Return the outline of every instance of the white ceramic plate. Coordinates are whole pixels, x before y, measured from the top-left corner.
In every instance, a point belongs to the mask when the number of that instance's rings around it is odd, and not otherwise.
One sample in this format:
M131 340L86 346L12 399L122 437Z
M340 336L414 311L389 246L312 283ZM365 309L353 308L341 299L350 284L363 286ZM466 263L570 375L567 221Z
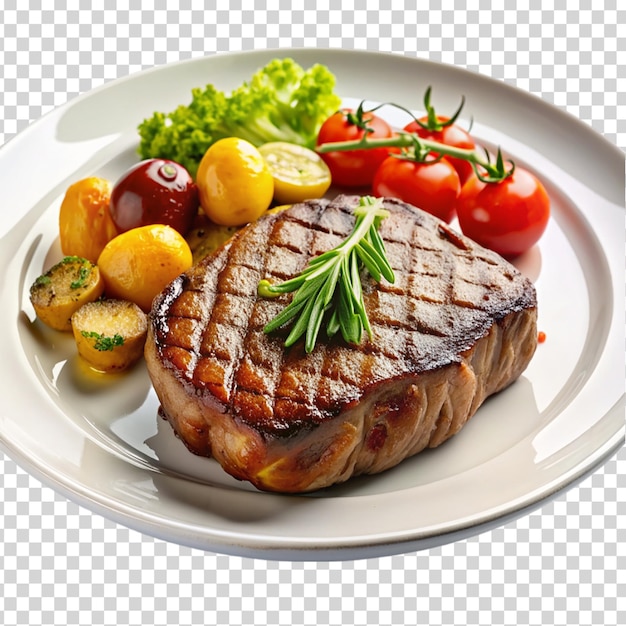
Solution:
M582 123L534 97L496 81L453 67L392 55L336 50L283 50L213 56L159 68L113 82L63 106L28 128L0 151L0 169L11 180L0 188L0 260L4 269L0 282L2 339L0 441L4 449L33 475L85 506L130 527L181 544L244 556L297 559L354 559L423 549L478 533L532 509L599 467L623 442L624 398L624 158L621 152ZM474 116L473 134L487 146L499 145L516 161L540 172L552 198L554 217L539 245L519 260L519 267L535 281L540 305L539 326L548 336L519 382L486 403L460 434L438 449L422 453L380 476L361 478L307 497L260 493L224 474L214 461L191 456L157 415L158 405L142 364L126 376L104 378L89 374L76 357L72 338L45 329L35 318L28 299L28 287L57 254L57 211L67 185L90 174L114 179L136 159L136 125L155 110L169 110L189 100L191 88L211 82L228 91L273 57L289 55L305 66L321 61L337 75L339 93L346 98L395 101L419 111L426 86L433 85L433 100L442 112L455 110L462 93L466 96L465 114Z

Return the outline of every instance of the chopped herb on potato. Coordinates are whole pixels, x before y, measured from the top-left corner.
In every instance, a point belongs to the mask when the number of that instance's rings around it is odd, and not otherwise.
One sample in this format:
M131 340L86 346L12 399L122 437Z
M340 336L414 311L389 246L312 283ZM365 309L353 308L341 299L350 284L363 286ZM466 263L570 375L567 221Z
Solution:
M124 338L120 335L116 333L112 338L92 331L82 331L81 333L83 337L95 340L92 347L99 351L111 351L115 349L115 347L124 345Z

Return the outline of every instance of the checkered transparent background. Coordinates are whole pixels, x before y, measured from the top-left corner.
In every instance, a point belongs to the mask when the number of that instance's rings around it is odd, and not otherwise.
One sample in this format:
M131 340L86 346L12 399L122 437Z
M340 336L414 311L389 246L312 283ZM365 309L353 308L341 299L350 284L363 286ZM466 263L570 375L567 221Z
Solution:
M272 562L206 553L157 540L117 525L74 504L42 485L0 452L0 615L2 624L260 624L472 624L613 625L626 623L626 585L617 579L626 569L626 450L616 457L582 483L530 515L480 536L420 553L351 562L311 563ZM49 110L105 82L153 66L204 54L247 49L314 46L379 50L438 60L484 73L531 92L584 120L623 150L626 146L626 8L618 9L618 2L543 0L508 2L469 1L461 11L455 2L368 2L361 0L274 1L217 3L178 2L57 2L4 0L0 13L0 144L6 141ZM4 171L2 185L11 175Z

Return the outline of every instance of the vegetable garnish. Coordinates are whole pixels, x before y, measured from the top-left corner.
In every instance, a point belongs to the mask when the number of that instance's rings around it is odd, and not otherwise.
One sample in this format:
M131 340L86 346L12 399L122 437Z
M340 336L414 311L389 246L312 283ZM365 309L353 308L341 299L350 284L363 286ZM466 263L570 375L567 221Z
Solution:
M378 283L383 277L392 284L395 280L395 276L387 258L384 244L378 232L379 223L389 214L382 204L382 200L368 196L362 198L354 211L356 219L353 231L340 245L310 260L308 266L296 277L279 284L272 284L267 280L260 280L257 291L261 297L275 297L284 293L295 292L291 303L264 327L264 333L270 333L298 317L285 341L286 348L292 345L305 334L305 351L310 354L314 348L322 323L326 318L326 332L330 338L340 331L345 341L354 344L360 343L364 329L372 337L371 326L364 306L361 273L363 267Z
M471 119L467 130L457 123L465 102L465 97L461 96L461 101L458 107L451 117L438 114L431 102L431 87L427 88L424 98L424 107L426 114L417 118L409 111L412 121L405 125L403 131L417 134L420 138L436 141L453 147L474 150L476 145L470 131L474 121ZM454 166L458 174L461 185L474 173L473 165L465 160L447 155L446 159Z
M94 346L95 349L99 351L112 351L115 347L124 345L124 338L120 335L116 333L111 337L92 331L82 331L82 335L87 338L92 338L96 340Z
M349 109L342 109L330 116L322 125L319 132L316 145L329 143L349 141L358 142L367 137L369 141L376 139L389 139L394 137L393 129L385 120L369 111L364 111L362 105L356 111ZM377 169L391 152L398 151L384 147L377 149L329 152L325 151L321 155L331 171L333 184L343 187L364 187L370 185Z
M192 102L187 106L180 106L168 114L157 112L138 126L140 138L139 154L144 159L156 157L175 161L186 167L193 177L203 155L213 143L222 138L235 136L248 141L257 147L270 141L285 141L313 148L320 128L325 119L339 108L342 100L335 93L335 77L326 66L317 64L306 70L290 58L273 60L254 74L250 80L228 94L210 84L205 87L192 89Z
M411 150L411 157L426 160L430 158L431 153L436 153L439 157L446 156L464 160L471 164L478 178L482 181L488 183L500 182L513 174L515 167L514 162L508 160L508 168L499 147L493 163L487 150L482 158L477 151L453 146L429 139L422 138L417 133L400 131L393 136L388 138L370 138L369 133L365 133L359 140L321 143L316 148L317 152L321 154L332 152L359 150L370 150L382 148L398 148ZM402 106L392 103L384 103L406 112L410 112ZM379 105L370 110L375 111L384 105Z
M90 267L83 266L79 268L78 272L78 276L76 280L70 283L70 289L77 289L85 285L86 282L89 277L91 271Z
M431 103L431 98L432 88L430 85L426 90L424 97L424 106L427 114L421 119L414 119L415 123L424 130L432 132L439 132L445 128L455 124L460 115L465 103L465 96L462 96L460 104L456 111L449 117L444 118L438 115L434 107Z

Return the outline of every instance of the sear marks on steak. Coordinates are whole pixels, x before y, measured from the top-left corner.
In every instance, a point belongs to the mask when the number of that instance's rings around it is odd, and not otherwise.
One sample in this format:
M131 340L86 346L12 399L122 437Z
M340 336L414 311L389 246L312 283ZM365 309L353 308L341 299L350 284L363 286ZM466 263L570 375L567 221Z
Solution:
M359 474L381 472L428 447L436 447L459 431L486 398L513 382L524 371L536 348L536 296L534 286L504 259L455 232L425 212L391 198L383 203L391 213L379 226L396 279L395 284L364 280L364 300L374 334L358 346L348 345L339 337L324 341L321 335L312 354L306 354L301 342L286 350L283 345L287 330L265 335L262 327L290 301L291 293L270 300L257 297L257 283L265 277L276 283L291 277L303 269L310 258L339 244L352 231L357 196L340 196L334 200L307 201L282 212L270 214L236 234L229 243L172 282L153 302L146 356L149 372L164 412L176 433L194 454L213 456L227 472L264 490L293 493L320 489Z

